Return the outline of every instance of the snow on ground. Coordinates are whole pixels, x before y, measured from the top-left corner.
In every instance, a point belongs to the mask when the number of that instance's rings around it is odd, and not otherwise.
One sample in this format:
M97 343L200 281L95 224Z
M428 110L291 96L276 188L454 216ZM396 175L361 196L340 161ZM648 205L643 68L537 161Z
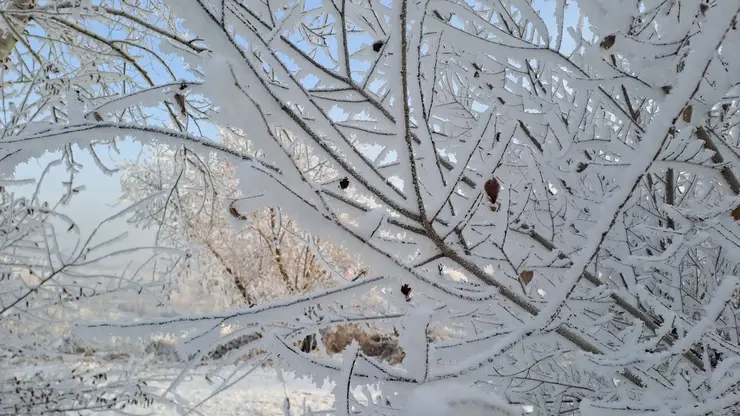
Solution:
M175 394L189 403L183 407L188 410L207 398L188 414L211 416L285 416L284 407L287 396L292 410L291 415L303 414L305 409L319 411L332 409L334 398L331 393L332 384L326 383L321 387L317 387L307 380L293 378L289 373L279 377L272 367L261 367L249 372L245 370L238 374L242 375L248 373L244 378L233 377L236 366L204 366L190 370L175 390ZM129 366L126 360L117 362L106 362L98 360L79 360L16 362L13 366L0 365L0 370L6 375L15 375L20 376L34 374L38 372L53 373L73 369L117 373L125 372ZM147 385L152 388L167 388L170 381L176 378L181 371L174 364L158 363L148 368L145 374L137 374L148 380ZM172 407L156 403L149 407L135 410L130 408L125 409L135 414L157 416L173 416L183 414ZM228 376L232 376L231 387L209 398ZM96 415L109 416L104 412L97 412ZM121 414L116 412L110 412L111 416Z
M299 410L293 414L303 414L302 409L310 407L313 411L332 409L334 398L331 394L331 388L321 389L316 387L309 381L300 379L296 380L288 375L284 376L285 385L279 381L275 371L268 368L256 370L239 381L227 390L211 398L196 409L204 415L263 416L281 416L285 414L283 408L285 402L286 392L292 409ZM207 381L203 375L196 375L183 382L177 389L177 393L196 404L213 393L213 386ZM172 410L168 415L177 415Z

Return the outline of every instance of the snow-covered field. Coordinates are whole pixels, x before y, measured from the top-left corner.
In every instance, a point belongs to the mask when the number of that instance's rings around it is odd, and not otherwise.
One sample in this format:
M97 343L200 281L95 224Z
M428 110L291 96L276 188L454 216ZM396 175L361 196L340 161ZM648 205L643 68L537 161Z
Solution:
M256 370L238 381L226 391L221 392L198 406L196 410L205 415L264 416L280 416L285 415L284 406L287 397L291 407L295 409L302 409L298 413L302 414L305 407L314 410L322 410L331 409L334 400L329 387L323 389L315 387L310 381L300 379L296 380L289 375L284 375L283 379L284 383L280 381L275 371L268 368ZM209 397L214 390L214 386L205 379L204 371L197 371L195 375L187 378L177 389L178 395L186 398L193 403L197 403ZM164 415L177 414L173 409L165 413L154 413ZM221 371L228 372L228 368Z
M164 416L185 414L215 416L283 416L287 414L303 414L305 410L321 411L331 409L334 401L331 391L332 385L326 384L319 389L306 379L296 379L289 374L278 375L272 367L263 367L233 375L240 370L235 366L214 367L204 366L194 369L190 369L187 374L167 397L182 406L178 409L171 404L154 403L153 405L138 409L129 407L125 410L134 414ZM127 361L108 363L95 360L64 360L64 361L28 363L0 364L0 369L4 374L21 378L40 372L48 374L67 371L74 367L79 371L106 372L110 374L124 374L130 367L131 363ZM158 363L147 368L147 372L137 374L148 380L147 385L152 390L166 389L169 385L169 381L177 377L181 370L173 364ZM228 389L214 393L229 376ZM96 412L97 415L120 415L121 412ZM286 413L286 403L290 406L290 413Z

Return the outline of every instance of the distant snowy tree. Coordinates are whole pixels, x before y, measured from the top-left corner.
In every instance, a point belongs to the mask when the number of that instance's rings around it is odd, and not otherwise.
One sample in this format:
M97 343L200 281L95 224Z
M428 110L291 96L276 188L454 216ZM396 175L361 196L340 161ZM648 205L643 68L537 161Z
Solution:
M64 213L63 207L73 201L85 188L74 180L78 166L69 152L45 165L39 177L22 180L1 179L0 191L0 415L24 415L57 414L72 411L89 412L118 410L141 405L149 406L153 401L163 399L145 387L148 377L141 374L142 367L133 364L127 371L93 364L115 358L110 354L97 354L94 348L78 341L70 331L72 322L116 313L139 302L161 305L159 286L167 286L173 263L182 254L151 247L121 247L126 241L126 232L112 233L110 225L125 214L127 207L99 224L92 223L82 224L77 216ZM60 195L43 192L54 175L66 170L69 175ZM144 266L151 261L159 261L165 270L149 269L143 274ZM122 270L114 265L123 263L132 266L130 270ZM64 366L64 360L77 360L77 366ZM51 363L61 363L62 368L56 368Z
M121 166L123 197L131 203L147 199L134 210L131 221L141 227L154 228L160 244L181 248L190 252L192 267L182 267L180 286L197 285L213 295L198 301L211 303L211 310L222 310L237 306L253 306L290 295L301 294L324 287L329 287L345 279L344 272L354 266L359 269L356 259L329 244L305 233L277 207L270 207L244 215L230 204L240 198L239 185L233 166L215 153L201 157L185 147L174 148L167 145L160 145L153 148L149 157ZM248 143L244 136L232 131L224 131L221 138L224 145L249 153ZM315 174L327 176L319 165ZM182 300L191 304L195 299L187 297Z
M179 353L191 361L184 373L222 345L257 328L265 335L253 344L266 353L239 364L235 374L247 372L269 355L280 369L335 383L334 414L403 415L418 389L449 382L477 388L534 414L732 414L740 412L740 297L738 293L740 258L740 61L739 0L427 0L262 1L258 0L105 0L71 1L39 0L33 4L3 1L4 54L0 162L5 166L75 143L94 148L125 136L189 151L204 161L212 151L234 166L240 197L226 206L244 216L275 206L308 234L358 255L373 271L342 285L253 307L214 313L134 320L79 322L76 327L89 336L146 337L163 332L180 334ZM305 353L293 344L307 334L351 322L397 332L406 357L397 367L368 356L353 342L339 358ZM218 127L241 132L253 151L217 139ZM442 341L428 335L432 327L461 327L458 338ZM445 403L487 404L477 395ZM327 177L314 174L317 168L333 172ZM184 377L176 377L170 395ZM223 336L225 326L238 329Z

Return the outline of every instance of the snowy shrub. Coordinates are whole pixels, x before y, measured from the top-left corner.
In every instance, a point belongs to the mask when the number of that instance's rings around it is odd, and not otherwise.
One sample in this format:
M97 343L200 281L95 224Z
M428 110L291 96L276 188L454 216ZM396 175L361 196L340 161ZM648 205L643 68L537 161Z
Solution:
M61 353L66 354L77 355L81 355L93 350L87 346L81 341L72 336L67 335L61 338L57 341L56 350Z
M257 340L262 338L262 335L258 333L252 333L240 336L224 344L219 345L217 348L208 353L208 358L214 360L218 360L224 357L228 354L233 351L242 349L245 346ZM254 355L264 353L264 350L253 349L244 354L246 359L250 359Z
M338 325L334 330L320 330L321 339L327 353L332 354L338 354L344 352L351 343L358 342L361 352L367 356L396 365L402 362L406 354L401 347L397 336L376 331L363 329L360 325L354 324Z
M168 361L180 361L176 344L177 340L165 338L157 339L150 342L145 346L144 351L145 354L151 355L156 359Z

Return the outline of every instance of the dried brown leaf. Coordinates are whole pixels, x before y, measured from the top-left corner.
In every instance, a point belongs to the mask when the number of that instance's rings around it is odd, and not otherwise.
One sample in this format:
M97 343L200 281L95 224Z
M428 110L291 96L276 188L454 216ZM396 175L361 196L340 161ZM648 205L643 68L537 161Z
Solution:
M500 190L500 185L497 179L493 178L485 182L484 189L488 197L491 204L496 204Z
M534 276L534 272L530 270L525 270L521 272L520 273L520 278L521 282L525 285L528 285L532 280Z
M690 123L692 118L693 110L693 106L690 104L684 108L682 115L683 121L687 123Z
M670 94L671 91L673 87L670 85L666 85L662 87L661 86L662 91L666 94Z
M736 221L740 221L740 205L737 206L737 207L732 210L730 216Z
M175 99L177 103L180 108L182 116L183 115L187 115L186 102L185 96L183 94L177 93L175 95Z
M243 221L248 219L247 217L238 212L238 210L232 205L229 210L230 215L235 218Z
M616 35L607 35L600 44L601 47L606 50L610 49L614 44L616 39Z

